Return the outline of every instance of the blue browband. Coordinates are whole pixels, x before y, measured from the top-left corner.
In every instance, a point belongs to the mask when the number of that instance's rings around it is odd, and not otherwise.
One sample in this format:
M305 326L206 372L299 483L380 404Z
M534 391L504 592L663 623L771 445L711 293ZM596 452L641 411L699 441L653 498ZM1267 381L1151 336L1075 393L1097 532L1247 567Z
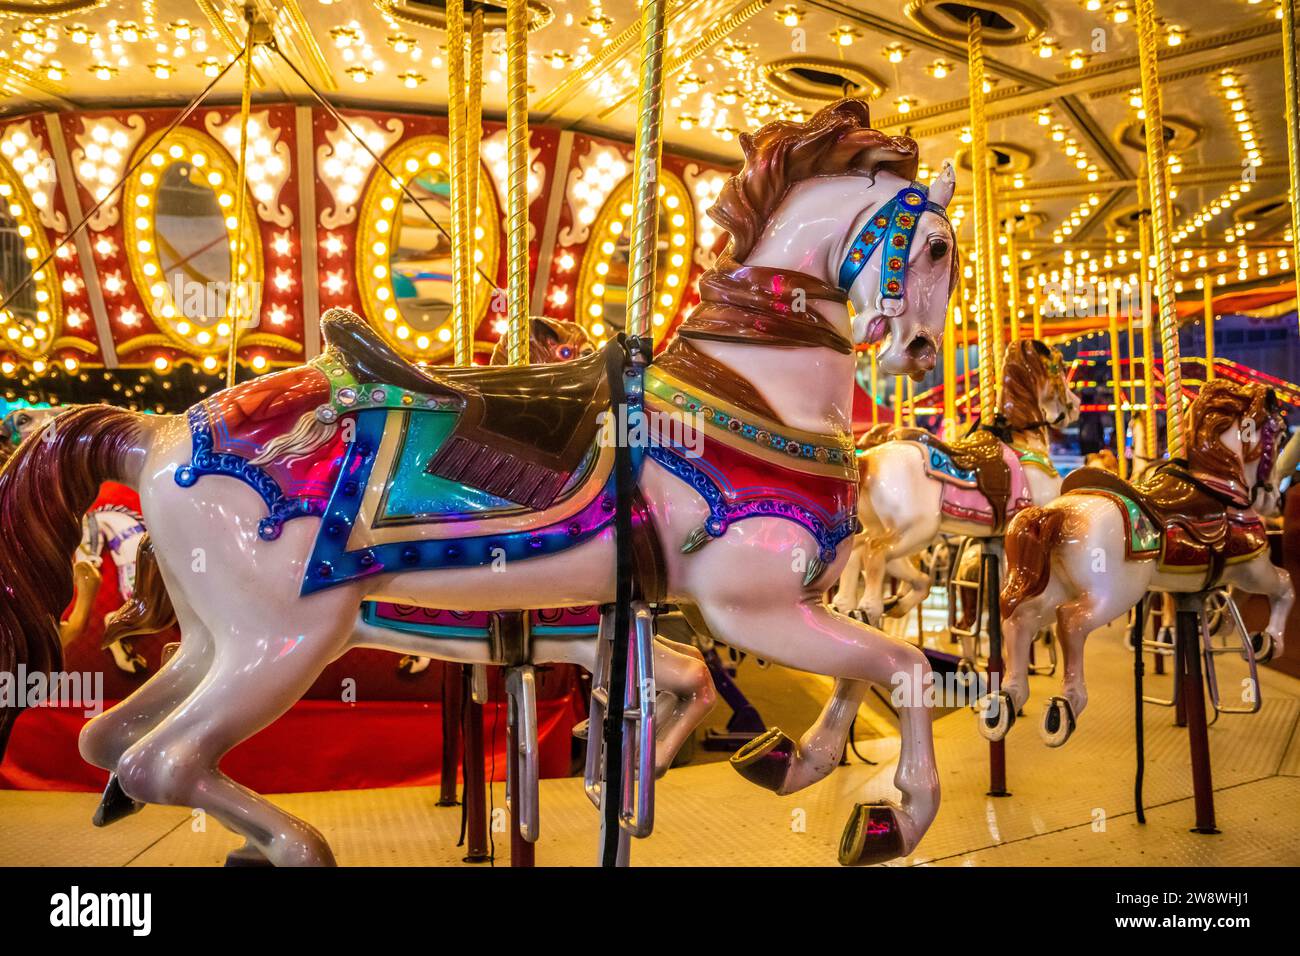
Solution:
M838 287L847 293L877 248L884 244L883 260L880 271L880 295L882 299L902 299L911 244L922 214L928 210L948 220L946 209L928 199L928 186L914 182L902 189L867 220L850 247L839 272Z

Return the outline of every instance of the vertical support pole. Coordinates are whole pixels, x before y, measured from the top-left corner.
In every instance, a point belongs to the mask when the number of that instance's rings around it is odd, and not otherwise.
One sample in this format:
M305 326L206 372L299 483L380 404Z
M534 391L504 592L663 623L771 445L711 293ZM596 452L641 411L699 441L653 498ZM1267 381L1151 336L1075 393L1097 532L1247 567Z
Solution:
M1144 682L1145 666L1143 652L1143 643L1145 628L1144 614L1149 598L1145 595L1134 607L1134 618L1131 633L1134 656L1134 669L1135 743L1136 760L1134 790L1135 811L1138 822L1145 824L1146 820L1144 811L1143 790L1145 765L1144 714Z
M987 245L989 257L989 311L992 331L995 401L1000 407L1003 366L1005 358L1005 335L1003 273L1001 261L1001 247L993 162L986 145L985 156L987 211ZM982 137L987 140L986 130Z
M1285 107L1283 116L1287 132L1289 182L1290 186L1293 253L1292 264L1293 270L1300 274L1300 105L1298 94L1296 28L1294 0L1281 0L1283 35ZM1296 288L1300 294L1300 283Z
M464 862L485 862L490 859L487 838L486 761L484 741L483 705L474 700L472 685L472 667L463 665L464 737L463 766L465 811L467 822L467 854Z
M442 752L440 782L440 793L437 806L448 807L457 805L457 779L460 762L461 727L463 722L463 701L462 694L465 677L463 664L446 663L443 667L442 688Z
M948 343L943 352L944 423L946 429L956 429L956 407L956 320L958 304L954 302L946 314L944 336L944 342ZM945 433L945 440L949 437Z
M1201 616L1204 612L1204 595L1178 595L1176 652L1181 661L1178 669L1182 688L1180 697L1184 708L1188 733L1194 793L1195 821L1193 832L1211 834L1219 832L1215 824L1214 802L1201 659Z
M463 126L463 147L461 161L463 179L461 197L464 230L462 240L462 298L465 320L459 328L453 325L453 352L455 365L470 365L473 361L474 335L480 297L476 289L481 279L477 265L480 188L482 121L482 67L484 32L484 18L482 6L476 4L471 17L469 36L469 58Z
M464 0L446 0L446 32L448 79L448 127L450 176L452 299L453 360L458 367L472 364L472 283L470 272L469 218L468 214L465 92L466 84Z
M1015 239L1016 220L1014 215L1006 220L1007 226L1007 251L1009 263L1009 307L1010 337L1012 342L1017 342L1021 337L1020 300L1020 280L1018 255Z
M1210 276L1207 272L1203 277L1204 325L1206 368L1205 382L1210 382L1215 380L1215 351L1214 330L1213 287Z
M510 772L513 783L513 797L510 816L510 837L511 867L531 868L535 866L535 844L524 839L520 831L522 801L521 790L523 759L520 754L519 741L519 729L521 722L516 701L513 695L508 695L507 747L510 763Z
M529 360L529 261L528 238L529 227L528 174L529 140L527 91L527 35L529 11L525 0L507 0L507 149L508 171L507 204L507 239L508 357L510 365L527 365Z
M896 428L902 426L904 421L903 412L904 393L903 376L894 376L893 400L894 410L894 424Z
M992 311L991 286L995 280L990 271L993 255L990 245L989 217L992 198L989 191L987 128L984 91L985 71L982 37L982 22L978 13L972 13L968 21L969 90L972 145L971 150L974 192L973 224L976 242L975 264L976 280L976 308L980 393L980 419L986 423L993 422L996 410L996 356L992 326L997 320Z
M1035 339L1042 340L1043 336L1042 321L1042 303L1043 297L1041 291L1041 287L1039 287L1040 291L1035 291L1035 301L1033 313L1033 335Z
M1174 261L1166 152L1157 59L1159 46L1153 0L1137 0L1136 6L1142 97L1145 114L1146 161L1151 205L1152 238L1156 260L1155 268L1166 398L1166 434L1170 457L1181 458L1185 452L1180 352L1174 283Z
M872 407L872 425L878 424L879 414L879 378L877 348L872 346L870 352L870 376Z
M662 148L663 62L667 0L644 0L642 7L639 91L634 161L633 231L630 242L627 335L632 340L649 340L655 290L659 203L659 170Z
M1111 369L1113 389L1116 451L1119 477L1126 479L1128 474L1127 463L1125 457L1125 435L1124 392L1122 381L1123 374L1119 343L1118 326L1117 289L1113 278L1107 285L1108 328L1111 357Z
M245 6L246 39L243 54L243 76L241 96L239 150L234 188L237 217L236 235L231 272L235 290L227 305L227 320L230 328L226 372L226 386L233 387L237 376L237 354L241 320L251 321L253 297L246 284L247 266L245 258L247 244L246 233L250 227L246 214L248 203L247 176L248 129L251 104L252 56L254 44L254 6Z
M1151 311L1151 288L1149 267L1150 251L1149 230L1150 214L1148 210L1139 217L1141 260L1139 273L1142 323L1142 336L1143 392L1145 404L1143 415L1144 458L1153 462L1159 455L1154 368L1154 321ZM1130 341L1130 358L1132 355L1132 345ZM1145 191L1140 188L1139 193L1145 195Z
M989 638L989 652L986 672L989 693L994 693L1000 684L1000 679L1003 668L1002 651L1002 628L999 603L1001 590L1000 581L1001 539L986 538L981 541L982 576L985 584L984 593L987 602L986 619ZM989 789L987 795L995 797L1011 796L1007 786L1005 739L989 742Z

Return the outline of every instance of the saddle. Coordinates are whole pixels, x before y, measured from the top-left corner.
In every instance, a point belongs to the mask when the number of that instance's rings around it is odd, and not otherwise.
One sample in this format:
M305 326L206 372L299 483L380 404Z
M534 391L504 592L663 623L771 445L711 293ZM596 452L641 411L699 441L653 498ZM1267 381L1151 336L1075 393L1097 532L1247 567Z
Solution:
M610 349L615 350L621 366L621 348L612 340L603 351L568 363L512 367L478 366L455 368L420 368L406 361L360 318L344 310L331 310L321 320L323 340L360 384L390 384L418 394L459 400L461 410L453 431L428 464L427 472L538 510L550 507L573 476L600 432L603 414L609 406Z
M1012 493L1012 476L1003 453L1004 442L993 431L981 427L951 443L943 441L924 429L912 427L901 427L892 430L889 437L895 440L916 442L949 458L958 470L974 473L977 489L989 502L993 515L993 533L998 535L1005 526L1009 501ZM877 443L883 440L879 431L881 426L877 426L867 433Z
M1100 490L1123 496L1133 501L1153 524L1164 542L1162 563L1172 570L1193 566L1206 568L1208 586L1217 580L1226 562L1243 542L1230 541L1233 535L1233 524L1245 525L1240 536L1251 537L1255 522L1232 521L1231 509L1241 512L1250 509L1250 502L1207 484L1189 471L1185 461L1176 459L1162 463L1133 484L1104 469L1085 467L1071 472L1062 483L1062 494L1074 491Z

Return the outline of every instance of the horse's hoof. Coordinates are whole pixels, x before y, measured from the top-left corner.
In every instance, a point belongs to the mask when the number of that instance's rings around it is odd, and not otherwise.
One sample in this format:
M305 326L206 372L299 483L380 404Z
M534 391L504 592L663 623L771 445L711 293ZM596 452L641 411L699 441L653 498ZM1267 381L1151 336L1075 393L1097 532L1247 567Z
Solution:
M103 827L138 812L146 804L133 800L122 788L115 773L110 773L109 779L92 819L93 826Z
M797 755L797 743L778 728L771 728L743 745L730 759L730 763L744 778L757 785L775 792L780 792L792 763Z
M898 810L889 803L874 804L857 804L848 821L841 839L838 857L840 864L847 866L857 866L881 863L900 857L904 852L903 836L898 821Z
M243 846L230 852L227 856L224 863L224 867L247 867L260 868L273 867L274 865L257 847L251 844L246 844Z
M1075 730L1076 722L1071 703L1064 697L1054 696L1049 701L1044 715L1040 733L1045 744L1050 747L1060 747L1066 742Z
M1256 663L1261 664L1267 663L1273 658L1275 651L1275 643L1272 637L1265 632L1259 632L1251 636L1252 646Z
M585 719L574 726L572 730L572 735L575 739L582 740L587 740L589 736L589 719Z
M978 707L979 712L978 729L982 736L989 741L1000 741L1004 738L1016 720L1015 706L1008 692L1002 691L995 694L988 694L980 699Z

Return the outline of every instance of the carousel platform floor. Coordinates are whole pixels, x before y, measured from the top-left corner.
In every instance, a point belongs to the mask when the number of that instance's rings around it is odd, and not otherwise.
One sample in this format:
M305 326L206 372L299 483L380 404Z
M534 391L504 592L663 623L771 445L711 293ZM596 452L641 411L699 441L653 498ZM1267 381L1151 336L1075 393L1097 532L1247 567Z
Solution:
M936 720L935 737L943 790L941 813L915 854L900 864L980 866L1022 865L1157 866L1300 865L1300 681L1265 668L1261 676L1264 708L1254 716L1224 716L1210 730L1217 817L1222 833L1211 836L1190 833L1193 816L1186 733L1172 726L1172 710L1147 705L1146 826L1134 817L1131 659L1115 628L1091 639L1087 657L1091 699L1075 735L1063 749L1049 750L1037 737L1038 715L1057 678L1033 678L1033 697L1007 742L1010 798L987 798L987 750L968 711L956 710ZM724 763L706 763L674 769L659 785L655 834L633 845L634 865L834 866L841 829L853 803L895 795L891 783L898 742L885 717L863 708L858 748L876 767L857 760L802 793L780 799L743 781ZM90 827L94 794L0 792L0 865L214 866L239 842L216 823L201 828L185 809L152 807L103 831ZM437 808L431 788L285 794L272 799L322 829L343 865L461 866L458 808ZM596 858L597 817L576 778L542 782L542 836L535 853L539 865L588 865ZM493 792L501 827L495 834L497 866L510 862L500 786ZM1221 685L1236 686L1244 665L1221 659ZM1166 694L1169 677L1150 677L1147 692Z

